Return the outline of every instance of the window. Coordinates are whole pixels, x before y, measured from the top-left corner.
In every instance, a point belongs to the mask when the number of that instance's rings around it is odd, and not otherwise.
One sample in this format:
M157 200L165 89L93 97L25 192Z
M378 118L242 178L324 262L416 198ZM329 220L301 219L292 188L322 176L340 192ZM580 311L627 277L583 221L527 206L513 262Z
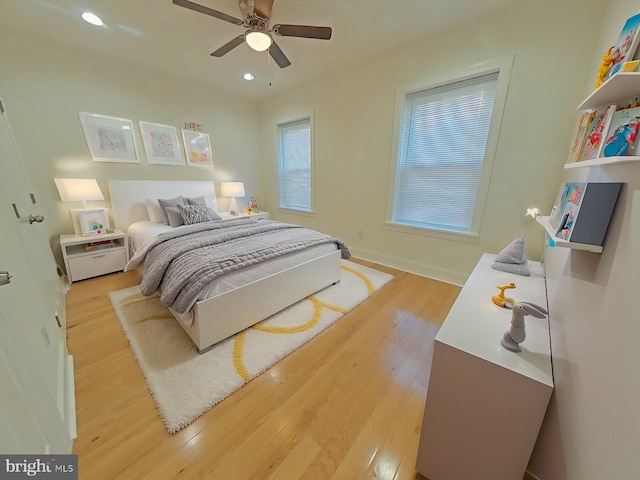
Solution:
M312 194L311 190L312 180L311 118L306 118L293 122L278 125L278 149L280 196L280 207L283 208L309 212L312 211Z
M397 127L397 153L392 203L391 224L455 233L477 234L482 213L496 140L490 140L490 130L495 120L500 121L505 94L501 96L499 108L494 109L498 90L498 70L491 73L486 73L435 87L403 94L401 98L402 110ZM491 138L498 138L495 133Z

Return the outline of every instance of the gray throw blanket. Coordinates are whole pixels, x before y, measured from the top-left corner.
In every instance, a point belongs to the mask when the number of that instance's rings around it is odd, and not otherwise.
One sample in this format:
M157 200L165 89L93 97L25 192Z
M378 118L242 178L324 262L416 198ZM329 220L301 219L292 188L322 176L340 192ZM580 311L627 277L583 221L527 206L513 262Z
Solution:
M216 278L227 273L273 258L324 243L335 243L341 251L342 258L350 258L350 253L346 245L338 239L328 235L296 225L264 220L258 221L248 218L225 220L197 224L159 235L157 240L152 243L147 250L144 263L144 271L141 289L142 295L150 295L159 289L162 303L179 313L184 313L192 307L203 288Z

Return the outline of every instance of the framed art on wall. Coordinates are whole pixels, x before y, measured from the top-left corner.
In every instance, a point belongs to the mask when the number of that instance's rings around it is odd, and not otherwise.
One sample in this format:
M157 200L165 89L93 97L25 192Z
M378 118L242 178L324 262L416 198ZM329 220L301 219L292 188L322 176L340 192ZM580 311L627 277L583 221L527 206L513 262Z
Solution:
M139 121L139 122L148 164L167 165L184 165L184 161L179 146L176 127L143 121Z
M82 210L78 213L81 232L83 236L92 236L106 233L106 231L109 227L108 218L105 213L105 209L96 209L92 210Z
M209 135L205 133L201 132L182 129L182 133L185 151L188 165L190 166L213 167L213 160Z
M139 163L132 120L84 112L79 112L80 120L84 134L93 161L108 162Z

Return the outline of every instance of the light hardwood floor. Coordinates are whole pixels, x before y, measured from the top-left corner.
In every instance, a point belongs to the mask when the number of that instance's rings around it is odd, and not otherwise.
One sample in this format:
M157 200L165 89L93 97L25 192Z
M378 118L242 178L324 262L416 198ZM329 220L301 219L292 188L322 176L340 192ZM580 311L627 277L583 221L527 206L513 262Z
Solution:
M298 479L424 479L414 469L435 334L460 291L458 287L362 261L354 260L392 274L396 278L331 327L217 405L186 428L171 436L166 432L129 345L107 298L108 292L139 284L138 272L118 273L72 284L67 297L68 319L68 346L75 362L78 436L72 452L79 455L79 479L115 479L213 479L217 480Z

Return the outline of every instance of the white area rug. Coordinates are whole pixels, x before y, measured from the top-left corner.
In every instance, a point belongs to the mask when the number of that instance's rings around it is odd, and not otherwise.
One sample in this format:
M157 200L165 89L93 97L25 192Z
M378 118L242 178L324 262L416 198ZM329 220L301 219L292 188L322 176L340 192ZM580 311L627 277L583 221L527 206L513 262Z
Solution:
M326 288L244 331L219 343L204 355L199 355L191 340L156 296L145 297L140 294L138 286L110 293L109 297L144 375L161 417L169 433L174 433L186 426L219 402L321 332L394 277L389 275L342 259L341 282Z

